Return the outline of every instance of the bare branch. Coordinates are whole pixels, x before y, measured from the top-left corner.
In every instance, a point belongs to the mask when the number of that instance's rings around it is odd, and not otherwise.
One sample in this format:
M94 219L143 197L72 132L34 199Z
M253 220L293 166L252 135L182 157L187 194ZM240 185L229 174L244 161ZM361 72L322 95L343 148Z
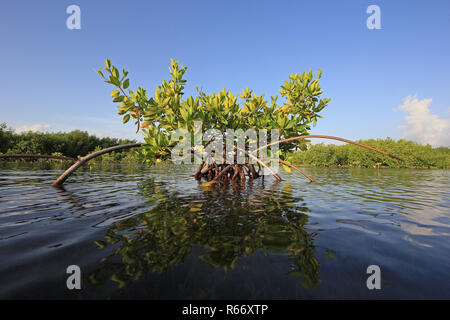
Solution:
M57 186L62 185L67 178L76 170L82 165L93 158L97 157L103 154L118 150L139 147L143 145L142 143L136 143L132 144L128 144L115 146L97 151L90 154L80 159L69 168L62 174L53 182L52 186Z
M377 149L373 147L356 142L342 138L332 136L320 135L305 135L303 136L293 137L272 142L264 146L258 148L253 151L252 150L252 154L258 151L266 148L272 145L289 142L302 139L311 138L319 138L336 140L359 146L379 153L383 154L401 161L403 161L402 159L388 153L384 151Z

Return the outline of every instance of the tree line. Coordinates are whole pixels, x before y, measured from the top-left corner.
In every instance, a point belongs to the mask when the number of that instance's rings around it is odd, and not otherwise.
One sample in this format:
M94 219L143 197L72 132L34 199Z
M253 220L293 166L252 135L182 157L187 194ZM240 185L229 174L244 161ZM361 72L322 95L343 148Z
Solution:
M75 158L84 156L94 151L122 144L135 143L135 140L113 138L107 137L100 138L94 135L90 135L87 131L76 130L69 132L63 132L49 133L37 132L27 131L29 132L16 133L13 128L8 127L4 122L0 126L0 153L7 154L31 154L54 155L61 155ZM133 150L128 150L121 152L116 152L113 154L109 154L106 158L112 162L121 160L126 157L129 159L131 154L135 159Z
M358 142L377 148L397 156L404 161L400 161L353 145L332 145L319 144L309 145L308 150L290 153L288 157L289 161L296 165L359 167L431 168L450 169L450 147L440 147L434 148L429 145L422 145L412 141L400 140L396 141L390 138L380 139L359 140ZM76 130L69 132L45 133L32 131L17 133L3 122L0 126L0 153L7 154L36 154L59 155L76 158L81 157L98 150L121 144L135 143L135 140L113 138L107 137L100 138L94 135L90 135L85 131ZM95 160L109 163L120 162L135 163L139 162L136 148L119 152L114 152L103 155Z
M371 152L370 150L359 148L353 145L332 145L318 144L310 145L306 151L291 153L290 160L295 164L299 165L322 166L368 167L391 167L400 168L404 167L415 168L431 168L450 169L450 147L436 147L434 148L430 145L422 145L412 141L400 140L396 141L390 138L385 139L379 139L359 140L358 142L383 150L402 159L404 161L397 161L397 160L381 154Z

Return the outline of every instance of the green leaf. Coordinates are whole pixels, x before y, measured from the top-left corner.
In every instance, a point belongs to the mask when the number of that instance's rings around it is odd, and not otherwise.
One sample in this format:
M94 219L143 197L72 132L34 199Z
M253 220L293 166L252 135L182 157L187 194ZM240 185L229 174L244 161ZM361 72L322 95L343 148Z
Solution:
M111 67L111 61L108 59L106 59L105 62L106 67L109 68Z
M120 93L120 91L118 90L114 90L112 91L111 92L111 97L117 97Z
M187 111L186 113L184 109L180 109L180 111L182 118L186 121L188 121L188 116Z
M111 75L110 78L110 82L114 85L118 87L120 87L120 82L118 78Z
M119 73L116 67L113 66L112 71L112 75L116 78L118 79L119 77Z
M119 96L115 98L113 100L114 104L115 103L124 101L124 96Z
M130 115L128 114L124 116L123 121L124 124L128 122L130 119Z
M289 123L286 125L286 129L290 129L295 125L295 121L291 120L287 122Z
M283 164L282 165L283 169L288 173L291 173L291 168L290 167Z
M123 83L123 88L126 89L129 87L129 79L126 79Z

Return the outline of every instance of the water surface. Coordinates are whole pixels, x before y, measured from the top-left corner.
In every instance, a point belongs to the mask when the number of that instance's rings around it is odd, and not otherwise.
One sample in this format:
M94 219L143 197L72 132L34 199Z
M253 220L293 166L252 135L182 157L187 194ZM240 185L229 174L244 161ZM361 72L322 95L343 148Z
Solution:
M450 192L448 170L378 169L304 168L317 182L311 184L302 176L295 174L282 174L284 181L276 184L273 178L258 179L243 186L230 184L205 188L191 177L196 168L188 166L161 165L151 169L140 166L116 165L112 166L88 165L71 177L62 189L50 186L63 168L33 163L1 163L0 168L0 298L63 299L117 298L174 299L365 299L410 298L415 299L450 298ZM66 286L66 267L77 264L82 270L82 290L68 290ZM381 272L381 290L369 290L366 285L368 265L379 265Z

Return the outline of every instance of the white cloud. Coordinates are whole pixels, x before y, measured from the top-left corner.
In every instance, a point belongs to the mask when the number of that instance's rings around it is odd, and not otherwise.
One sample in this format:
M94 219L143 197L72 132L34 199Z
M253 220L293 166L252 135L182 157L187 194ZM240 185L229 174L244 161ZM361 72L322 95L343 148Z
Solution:
M446 146L450 145L450 118L446 119L441 119L436 115L431 113L429 106L433 99L426 99L420 100L415 96L408 96L403 100L403 104L394 110L399 110L408 114L405 117L406 125L398 126L403 132L402 138L425 144L429 144L433 146Z
M53 127L49 124L35 123L36 124L28 125L24 125L17 128L14 130L18 133L31 131L36 132L46 132L51 130L52 128Z

